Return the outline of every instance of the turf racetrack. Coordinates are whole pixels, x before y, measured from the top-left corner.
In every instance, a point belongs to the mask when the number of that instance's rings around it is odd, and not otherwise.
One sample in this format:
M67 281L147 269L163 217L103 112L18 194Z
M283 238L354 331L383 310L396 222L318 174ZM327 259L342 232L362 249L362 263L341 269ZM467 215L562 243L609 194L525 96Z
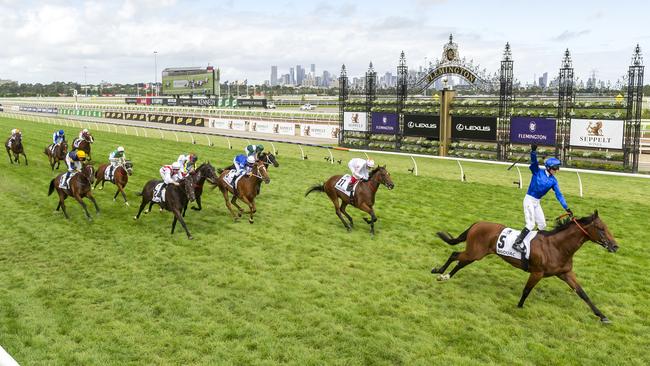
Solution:
M94 158L103 162L117 145L124 145L135 170L126 188L131 207L112 200L115 186L93 191L103 212L91 223L85 220L80 206L72 198L66 201L71 221L54 212L57 195L47 196L48 185L53 176L43 151L55 129L65 128L70 139L80 128L0 118L0 129L7 136L13 127L22 129L30 165L11 166L6 155L0 162L1 237L0 242L0 343L20 364L133 365L150 364L480 364L649 364L647 350L650 325L648 226L648 180L582 174L586 196L580 199L575 172L559 171L560 184L574 213L583 217L597 208L621 247L615 255L592 243L586 243L574 258L574 268L585 291L613 324L604 327L581 299L556 277L542 280L527 299L524 309L515 307L528 276L493 255L466 267L447 283L437 282L429 269L442 264L453 250L433 234L446 229L456 236L476 220L489 220L520 228L523 222L522 201L525 192L511 185L517 174L503 166L464 163L468 182L460 182L457 162L419 159L420 177L409 174L410 158L374 155L376 162L387 165L396 186L392 192L381 186L376 199L377 235L371 240L360 210L348 208L357 226L347 234L325 194L314 193L304 198L306 188L334 174L346 172L350 152L335 152L335 159L344 159L343 165L326 163L324 150L306 148L307 160L301 160L298 147L278 144L280 168L270 168L271 184L262 186L255 223L232 221L217 190L204 193L203 212L188 211L186 220L195 240L188 240L180 227L170 236L171 213L154 211L134 222L139 198L134 195L148 179L157 178L160 165L172 162L181 152L196 151L201 161L209 160L216 166L226 166L245 145L245 140L233 140L234 149L229 151L225 140L217 140L214 147L154 138L95 131ZM542 204L549 220L563 212L551 192ZM522 167L526 183L530 174Z

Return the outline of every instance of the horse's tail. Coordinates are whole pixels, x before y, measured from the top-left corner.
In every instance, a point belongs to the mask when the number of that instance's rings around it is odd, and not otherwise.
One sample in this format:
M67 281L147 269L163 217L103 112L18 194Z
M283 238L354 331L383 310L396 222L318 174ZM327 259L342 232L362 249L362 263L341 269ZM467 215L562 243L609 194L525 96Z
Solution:
M315 185L314 185L307 190L305 194L305 197L309 194L314 191L324 192L325 191L324 186L324 184L317 184Z
M52 194L55 188L55 179L52 179L50 183L48 192L48 196Z
M467 240L467 235L469 231L474 225L473 223L471 226L462 233L456 238L452 238L450 234L446 232L437 232L437 236L439 237L448 244L451 245L456 245Z

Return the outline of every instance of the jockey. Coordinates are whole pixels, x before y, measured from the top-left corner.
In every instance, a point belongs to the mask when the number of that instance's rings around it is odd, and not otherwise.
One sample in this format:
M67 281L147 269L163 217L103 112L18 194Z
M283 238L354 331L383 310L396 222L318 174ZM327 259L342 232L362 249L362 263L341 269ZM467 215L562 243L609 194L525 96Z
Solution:
M348 166L352 173L352 177L348 186L347 190L351 192L355 183L359 180L369 180L369 173L368 169L371 169L375 167L375 162L371 159L366 160L359 158L352 158L348 164Z
M21 137L21 131L18 129L12 129L11 134L11 136L8 142L8 147L11 148L13 142L15 142L17 138Z
M110 153L109 157L110 167L110 171L109 175L112 176L114 169L118 166L124 164L126 160L124 147L120 146L118 146L116 150Z
M80 131L79 136L79 140L84 140L86 135L89 133L88 129L85 129L84 127L84 129Z
M177 161L181 166L181 172L182 176L185 176L194 170L196 162L198 159L197 155L194 153L190 153L187 155L182 154L178 157Z
M73 150L67 154L65 160L68 167L68 171L65 177L65 181L67 182L73 172L81 172L82 168L82 162L86 160L86 153L82 150Z
M168 184L173 184L177 186L181 185L177 182L183 177L180 174L181 166L179 162L175 162L170 165L166 165L162 166L159 172L163 180L165 186Z
M65 141L65 136L64 131L62 128L61 130L55 131L53 134L53 146L59 145L61 142Z
M231 184L233 187L236 196L237 189L235 183L238 177L244 174L247 174L252 172L253 165L255 164L256 160L254 156L250 156L246 157L245 155L241 154L235 157L233 161L235 168L235 174L232 179Z
M513 245L514 249L523 253L525 252L525 248L522 243L527 234L534 229L536 223L539 230L544 230L546 227L545 217L540 203L541 199L550 189L554 190L556 198L569 215L573 216L572 212L569 208L560 190L558 182L555 176L561 165L561 161L553 156L545 160L545 170L540 169L538 163L536 150L537 146L532 144L530 156L531 160L530 168L532 176L527 193L523 201L524 214L526 225L523 229Z
M258 156L264 149L263 145L258 145L252 144L247 146L246 147L244 151L245 151L246 156L254 156L257 161L258 157Z

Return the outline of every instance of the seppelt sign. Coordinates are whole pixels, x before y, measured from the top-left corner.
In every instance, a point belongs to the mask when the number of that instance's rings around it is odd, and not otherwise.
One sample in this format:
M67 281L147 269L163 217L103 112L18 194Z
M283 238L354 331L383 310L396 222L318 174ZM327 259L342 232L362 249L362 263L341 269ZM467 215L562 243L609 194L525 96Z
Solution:
M440 131L439 126L440 120L440 116L434 115L414 115L404 114L404 136L413 136L428 137L437 140L439 139Z
M451 125L451 139L457 139L480 140L487 141L496 141L497 133L497 117L475 117L453 116Z
M510 142L515 143L546 145L555 145L556 137L556 119L550 118L522 117L511 117L510 132Z
M624 120L599 120L577 119L571 119L570 146L577 146L599 148L622 149L623 144Z

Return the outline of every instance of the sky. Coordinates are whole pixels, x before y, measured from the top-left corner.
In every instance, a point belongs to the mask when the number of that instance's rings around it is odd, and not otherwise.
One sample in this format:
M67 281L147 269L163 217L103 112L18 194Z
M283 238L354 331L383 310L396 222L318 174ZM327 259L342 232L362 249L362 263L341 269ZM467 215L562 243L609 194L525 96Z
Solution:
M258 1L254 0L197 1L165 0L61 1L0 0L0 78L30 83L60 81L125 83L159 81L162 69L167 67L214 66L220 68L222 81L245 80L260 83L270 78L271 65L277 65L279 74L288 73L291 66L315 64L317 75L325 69L338 76L342 64L346 65L348 76L362 76L371 61L380 75L387 71L395 74L400 52L404 50L409 68L416 68L441 56L443 46L452 32L460 54L491 73L498 70L505 43L509 42L513 52L515 78L526 84L547 71L551 80L557 74L564 50L568 48L572 55L576 76L585 81L593 69L599 79L616 81L626 73L634 47L639 43L643 52L650 49L650 1L541 1L399 0Z

